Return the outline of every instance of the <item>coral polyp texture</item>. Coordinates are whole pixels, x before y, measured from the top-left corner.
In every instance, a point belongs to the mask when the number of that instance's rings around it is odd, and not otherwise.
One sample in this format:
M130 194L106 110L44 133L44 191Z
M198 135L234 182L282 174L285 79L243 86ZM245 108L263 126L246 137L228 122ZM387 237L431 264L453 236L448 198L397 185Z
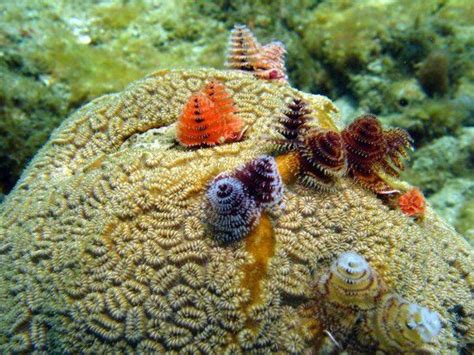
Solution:
M347 153L348 166L349 171L356 180L368 188L378 193L389 193L393 190L384 180L380 174L384 173L398 178L400 171L404 168L401 158L407 156L407 150L411 148L411 139L408 133L401 129L394 129L384 130L381 124L375 116L370 114L365 114L357 119L342 131L342 135Z
M0 207L0 352L89 353L244 353L290 353L318 352L334 345L333 338L347 352L370 352L380 348L392 351L393 334L389 328L379 329L358 320L353 307L341 307L320 296L317 284L341 253L349 250L362 255L385 287L405 300L438 313L443 328L430 346L437 353L466 352L473 336L472 269L472 248L427 206L424 220L417 224L397 209L391 209L372 192L341 176L339 189L325 193L302 185L292 176L300 170L295 151L274 157L284 184L284 211L263 211L259 221L246 237L231 244L220 244L206 222L206 200L210 195L218 205L233 194L223 180L209 193L209 185L220 173L231 173L257 158L274 152L274 142L268 138L278 136L274 122L295 98L307 102L314 128L333 129L339 120L339 111L327 97L302 93L281 82L262 80L241 70L160 71L130 85L125 91L96 99L65 120L27 168L17 186ZM190 97L213 80L221 82L239 110L239 117L247 127L244 140L205 148L188 148L175 145L173 129ZM325 306L316 313L311 305L316 301ZM427 321L415 322L420 335ZM385 342L379 342L378 331L388 334Z
M177 123L177 139L180 144L187 147L196 146L211 146L233 141L240 139L242 134L243 122L235 114L235 108L232 100L221 83L215 81L211 81L201 90L191 95L180 116Z
M285 82L287 79L284 56L286 52L284 45L280 42L272 42L262 46L258 41L250 30L245 25L235 25L230 35L229 46L226 64L228 68L252 72L258 78L263 79L281 81Z

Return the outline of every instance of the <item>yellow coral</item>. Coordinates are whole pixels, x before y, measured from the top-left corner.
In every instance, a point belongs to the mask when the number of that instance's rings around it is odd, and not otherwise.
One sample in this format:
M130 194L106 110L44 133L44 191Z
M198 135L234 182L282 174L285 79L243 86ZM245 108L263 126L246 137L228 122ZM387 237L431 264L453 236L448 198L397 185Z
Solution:
M445 325L434 350L451 353L469 341L472 306L472 252L466 242L429 210L423 223L414 224L397 211L391 210L372 194L343 179L339 191L323 193L293 183L285 187L284 212L273 211L263 217L260 225L247 238L232 245L220 245L215 242L203 222L205 214L202 208L206 185L221 171L230 171L259 155L271 153L274 120L294 97L305 99L319 120L313 124L332 128L338 121L338 111L328 98L301 93L282 83L262 82L247 74L228 71L161 71L131 85L122 93L102 97L85 106L64 122L32 162L15 189L1 206L0 225L0 352L160 352L217 353L225 351L299 352L320 348L373 349L378 343L372 326L359 324L354 311L340 306L332 312L311 308L317 294L317 281L341 252L352 250L364 257L387 287L411 302L415 302L439 313ZM240 116L249 127L243 141L211 148L188 150L178 146L170 138L173 125L190 95L212 79L222 80L235 102ZM278 158L278 168L286 183L293 181L293 170L283 167L292 157Z
M282 179L285 184L290 184L294 183L300 171L300 161L299 156L297 152L288 152L290 153L283 154L276 157L276 161L279 173Z
M242 270L244 277L241 284L242 287L249 289L250 293L250 299L243 305L246 310L249 306L260 303L261 291L261 283L266 277L269 260L274 254L275 242L273 230L269 217L264 212L257 227L249 234L245 240L245 248L252 258L250 263L242 265Z

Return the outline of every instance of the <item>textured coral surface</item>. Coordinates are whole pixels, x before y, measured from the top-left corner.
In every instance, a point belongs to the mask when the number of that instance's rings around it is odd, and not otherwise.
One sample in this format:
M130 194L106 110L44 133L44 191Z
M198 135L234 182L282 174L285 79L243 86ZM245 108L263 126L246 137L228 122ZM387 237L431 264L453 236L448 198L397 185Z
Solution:
M474 157L474 136L465 132L473 126L474 106L474 2L470 0L317 0L235 0L231 1L161 0L16 0L0 2L0 200L12 189L25 166L64 118L90 100L104 94L120 91L129 83L157 69L171 68L224 67L223 59L230 29L236 24L246 24L260 43L283 42L288 51L286 58L289 79L293 86L308 92L327 95L339 105L347 121L367 111L376 114L383 123L408 129L414 139L416 148L435 152L415 154L404 178L421 189L436 211L474 244L474 189L471 183ZM271 57L279 52L278 46L265 46ZM434 165L425 166L428 158Z
M284 210L264 213L258 227L243 240L227 245L217 244L203 222L206 186L219 173L232 170L258 156L273 152L270 137L276 134L275 122L294 97L307 100L319 127L329 128L338 123L338 110L326 97L303 94L284 83L262 82L245 73L210 70L195 71L161 71L133 84L121 93L102 97L82 108L65 121L34 159L0 209L0 351L92 352L97 353L152 351L220 353L224 351L285 352L299 353L331 344L333 339L349 350L373 351L378 345L370 324L355 322L347 326L352 311L339 307L331 314L311 307L317 295L318 281L341 251L354 251L362 255L389 289L408 300L438 312L444 328L432 348L443 353L461 351L472 339L472 248L428 208L425 219L418 223L396 210L391 210L372 193L343 178L340 190L323 193L295 183L285 187ZM243 141L210 148L186 149L176 144L170 133L188 98L212 78L222 81L234 100L240 116L248 127Z

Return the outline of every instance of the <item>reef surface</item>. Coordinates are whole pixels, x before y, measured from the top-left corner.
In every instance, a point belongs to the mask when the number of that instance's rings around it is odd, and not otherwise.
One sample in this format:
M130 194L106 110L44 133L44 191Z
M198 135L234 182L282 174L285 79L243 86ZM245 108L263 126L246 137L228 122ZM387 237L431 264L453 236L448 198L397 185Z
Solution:
M217 242L207 227L204 201L208 184L221 172L231 171L257 157L274 151L271 137L276 135L275 121L295 97L306 101L319 128L341 126L340 111L327 97L303 93L282 82L266 82L244 72L211 70L160 71L128 86L123 92L97 98L64 121L24 172L18 184L2 204L0 214L0 350L4 352L25 352L29 351L102 353L119 352L220 353L253 351L258 352L350 351L371 353L376 349L397 353L406 350L404 334L419 323L435 319L433 328L441 333L427 342L427 352L446 353L469 351L473 338L472 266L474 261L471 246L428 206L423 219L417 221L384 204L383 199L343 177L339 189L325 193L296 183L284 185L283 209L265 212L258 227L242 240L227 244ZM177 145L173 126L191 95L213 80L223 82L248 129L241 141L208 148L187 148ZM439 314L440 321L425 310L421 320L399 322L396 316L405 305L391 298L385 299L387 318L377 318L377 311L362 303L362 311L355 312L353 306L331 306L331 301L321 297L321 286L329 279L327 272L342 252L358 253L343 257L341 265L353 260L349 267L373 270L384 286L405 299ZM378 333L393 328L393 332L385 341ZM338 291L328 286L327 295Z
M81 1L20 0L0 2L0 198L12 189L25 166L64 118L87 102L101 95L121 90L129 83L157 69L170 68L222 67L228 31L236 22L246 24L265 42L279 38L288 48L288 75L293 86L308 92L330 96L342 108L344 121L368 111L375 113L386 124L407 128L414 138L417 151L405 177L411 183L420 187L438 212L462 234L469 239L474 235L472 206L474 200L473 177L473 135L468 133L473 124L474 110L473 86L474 8L470 0L431 0L416 2L407 0L315 1L195 1L141 0L124 2L120 0L100 1ZM439 153L426 156L435 149Z

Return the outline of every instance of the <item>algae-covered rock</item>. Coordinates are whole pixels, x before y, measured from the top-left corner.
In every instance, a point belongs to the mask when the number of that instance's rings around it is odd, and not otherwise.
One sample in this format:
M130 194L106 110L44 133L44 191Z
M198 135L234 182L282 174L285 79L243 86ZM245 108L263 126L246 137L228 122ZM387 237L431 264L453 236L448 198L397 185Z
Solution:
M449 224L454 225L462 212L465 220L468 217L469 211L469 203L474 197L474 179L471 177L461 177L457 178L452 178L446 181L446 183L435 193L429 199L432 205ZM465 225L463 228L464 232L470 228ZM472 219L471 221L471 228L472 226Z
M160 71L130 85L124 92L97 98L67 119L39 152L0 208L0 352L39 352L53 353L170 352L188 353L260 352L297 353L346 349L350 352L374 352L377 348L396 353L423 344L423 350L441 353L464 352L472 341L472 248L428 207L425 218L417 222L386 205L372 193L343 178L339 190L323 192L294 183L284 186L284 211L268 211L257 228L239 242L224 244L217 242L205 223L206 210L203 204L208 184L220 172L231 171L256 157L272 152L275 121L295 97L306 100L318 126L327 127L338 123L338 110L328 98L301 93L285 83L264 82L246 73L212 70ZM209 148L187 149L174 144L169 133L191 94L213 79L223 82L248 128L242 141ZM342 266L355 259L368 274L370 300L378 300L382 291L386 294L376 308L357 299L364 309L353 308L350 287L342 298L337 283L328 288L327 298L321 297L332 278L326 276L331 265ZM340 254L351 251L349 260Z
M450 224L455 226L458 231L468 239L472 241L473 215L470 206L474 197L474 169L473 164L474 148L474 128L469 128L459 129L458 135L449 135L436 139L422 147L413 154L413 161L410 169L404 173L403 177L415 185L420 186L435 210Z
M415 185L422 187L427 194L430 195L442 189L449 180L463 177L467 179L472 179L473 171L472 161L474 142L474 128L467 128L462 130L462 134L458 137L451 136L447 136L440 138L421 148L413 153L413 163L411 169L405 173L404 177Z
M14 185L27 162L47 139L52 130L60 123L63 118L86 102L98 96L123 89L130 82L144 76L157 68L211 66L217 67L221 65L227 34L224 24L207 17L200 16L193 1L167 2L135 1L131 2L113 1L109 2L83 1L79 2L65 1L58 2L45 0L33 1L22 0L1 2L0 41L0 162L0 191L8 192Z
M474 218L474 198L472 193L468 200L467 198L461 207L457 220L456 225L457 229L462 233L471 244L474 245L474 230L472 222Z

